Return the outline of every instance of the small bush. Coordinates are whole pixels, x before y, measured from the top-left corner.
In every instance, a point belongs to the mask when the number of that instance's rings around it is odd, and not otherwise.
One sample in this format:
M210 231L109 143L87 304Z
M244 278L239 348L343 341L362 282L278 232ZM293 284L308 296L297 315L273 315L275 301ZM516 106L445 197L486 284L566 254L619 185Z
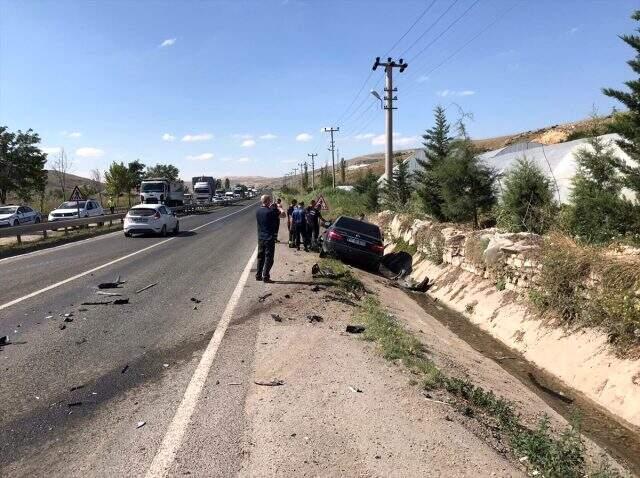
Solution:
M405 252L412 256L417 253L417 246L414 244L410 244L402 238L400 238L395 241L394 252Z
M466 259L473 264L480 267L485 267L484 251L487 249L489 242L489 238L484 238L479 234L470 234L465 241L464 251L465 259Z

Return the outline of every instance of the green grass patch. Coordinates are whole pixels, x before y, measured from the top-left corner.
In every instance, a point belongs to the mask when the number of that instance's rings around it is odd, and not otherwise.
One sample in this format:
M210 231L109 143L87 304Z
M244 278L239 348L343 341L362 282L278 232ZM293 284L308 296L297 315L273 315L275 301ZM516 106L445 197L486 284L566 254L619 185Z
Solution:
M417 247L415 244L411 244L406 241L402 238L398 238L394 243L394 248L393 252L397 253L398 252L405 252L412 256L417 253Z
M358 299L364 295L365 289L363 284L351 271L348 267L338 260L330 258L324 258L319 261L320 269L332 271L334 275L333 282L335 287L344 294L350 294L356 296Z
M422 343L406 330L400 322L383 308L378 299L372 296L368 296L363 299L354 319L359 323L365 324L366 328L363 339L377 343L383 357L392 361L400 361L417 377L412 379L412 383L420 383L426 390L444 389L457 398L465 415L472 416L498 429L507 438L516 459L526 458L523 462L530 473L541 476L559 478L574 478L588 476L603 478L619 477L620 475L603 460L591 469L587 463L584 444L577 424L572 424L559 433L551 429L547 416L542 416L536 428L529 428L522 421L513 403L464 379L446 376L426 355Z

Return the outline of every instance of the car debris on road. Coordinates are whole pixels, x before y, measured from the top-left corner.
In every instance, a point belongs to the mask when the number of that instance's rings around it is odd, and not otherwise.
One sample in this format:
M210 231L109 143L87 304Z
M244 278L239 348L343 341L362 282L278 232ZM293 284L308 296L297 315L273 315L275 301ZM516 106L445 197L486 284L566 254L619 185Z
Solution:
M158 284L157 282L146 286L136 291L136 294L138 294L151 288Z
M347 325L346 328L346 332L348 333L355 334L359 334L365 331L365 326L359 325Z
M261 386L267 386L271 387L280 386L284 385L285 383L283 380L274 378L270 381L254 381L254 384Z

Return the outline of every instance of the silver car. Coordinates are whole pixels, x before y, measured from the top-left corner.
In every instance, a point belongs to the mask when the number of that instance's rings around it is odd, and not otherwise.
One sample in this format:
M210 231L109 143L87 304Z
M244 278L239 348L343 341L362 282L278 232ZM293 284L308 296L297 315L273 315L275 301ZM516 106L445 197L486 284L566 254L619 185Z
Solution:
M27 206L9 205L0 206L0 227L15 226L27 224L41 223L41 217L40 213Z

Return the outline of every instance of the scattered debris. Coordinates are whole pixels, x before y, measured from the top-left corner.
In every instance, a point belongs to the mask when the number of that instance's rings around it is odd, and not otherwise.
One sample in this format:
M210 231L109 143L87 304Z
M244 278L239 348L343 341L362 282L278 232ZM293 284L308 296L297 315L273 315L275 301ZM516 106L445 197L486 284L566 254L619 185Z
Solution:
M77 345L81 345L87 342L87 340L84 336L81 340L77 341L75 341L76 346Z
M166 368L170 366L169 365L168 363L164 363L163 366L164 367Z
M231 382L229 383L228 384L228 385L233 386L238 386L243 384L240 382Z
M146 422L144 421L139 421L138 423L137 421L136 428L140 428L146 425Z
M365 331L365 326L359 325L347 325L346 328L346 332L348 333L357 334L361 333Z
M119 293L107 292L101 291L97 291L96 294L106 296L121 296L121 294Z
M73 322L73 318L68 316L67 315L64 319L64 322L71 323L69 322Z
M8 336L5 335L0 337L0 346L8 345L11 344L11 341L10 341Z
M114 282L104 282L106 283L102 283L98 284L98 288L101 289L108 289L119 288L120 283Z
M89 310L85 308L81 308L77 310L79 310L79 312L84 312Z
M51 319L54 317L51 315L49 315L44 318L46 319Z
M271 316L274 320L274 321L278 322L282 322L282 317L278 314L271 314Z
M158 284L157 282L146 286L136 291L136 294L138 294L144 291L153 287Z
M128 298L124 298L122 299L117 299L113 301L113 304L116 305L121 305L130 303Z
M321 277L330 279L334 279L338 278L342 276L342 274L336 274L332 269L326 268L321 268L317 263L312 266L311 272L313 277Z
M66 314L61 314L62 317L67 318L72 317L73 315L73 313L64 313Z
M82 385L74 386L70 388L70 392L71 392L84 388L85 386L83 383Z
M542 390L551 395L561 400L566 403L570 404L574 402L574 399L565 395L563 392L554 390L550 388L539 382L537 378L530 372L528 372L528 376L532 383Z
M259 297L258 300L261 304L262 303L269 297L273 295L272 293L268 293L264 295Z
M194 297L191 297L191 301L197 304L201 303L201 300L198 299Z
M129 367L128 363L121 371L122 374L126 373L126 372L129 368Z
M324 318L318 315L309 315L308 314L307 319L310 323L319 322L323 322Z
M60 330L64 330L66 329L66 325L64 324L60 324L59 327Z
M323 297L325 301L334 301L346 304L347 305L354 307L356 306L356 303L349 299L345 297L330 295L326 295Z
M318 285L314 285L311 289L312 292L318 292L326 289Z
M285 384L286 383L282 380L278 379L271 379L273 380L267 382L265 381L254 381L254 384L261 386L281 386Z
M362 393L362 390L358 388L352 386L348 386L349 390L354 393Z
M79 401L75 402L71 402L66 405L69 407L75 407L80 406L84 403L82 401Z
M80 305L85 305L89 306L96 305L108 305L112 304L112 301L104 301L102 302L84 302Z
M289 299L292 297L288 294L286 294L285 293L284 298Z
M198 310L198 307L194 305L193 308L193 310Z

